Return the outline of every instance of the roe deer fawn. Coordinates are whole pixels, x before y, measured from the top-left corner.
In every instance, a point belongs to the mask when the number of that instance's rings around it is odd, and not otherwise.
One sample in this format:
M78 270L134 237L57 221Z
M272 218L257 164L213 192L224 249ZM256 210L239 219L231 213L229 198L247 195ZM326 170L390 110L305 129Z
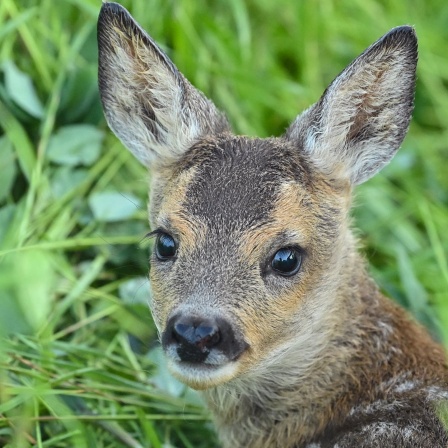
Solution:
M446 447L448 437L438 417L438 404L448 396L447 365L443 350L405 312L383 296L368 275L350 226L351 189L374 175L391 160L406 134L413 107L418 44L412 27L396 27L362 53L330 85L318 102L300 114L280 138L256 139L232 134L225 116L181 74L166 55L120 4L104 3L99 18L99 85L107 123L128 149L151 170L150 222L156 236L150 275L153 298L151 308L172 374L191 387L202 391L211 409L223 447L340 447Z

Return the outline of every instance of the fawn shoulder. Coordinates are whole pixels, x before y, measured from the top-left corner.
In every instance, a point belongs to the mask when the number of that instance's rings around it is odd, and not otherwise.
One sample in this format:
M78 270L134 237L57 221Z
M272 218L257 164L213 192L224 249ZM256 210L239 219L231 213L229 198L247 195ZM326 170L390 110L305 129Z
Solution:
M448 437L437 415L441 401L448 398L448 369L443 349L399 307L383 297L367 273L350 228L350 206L353 187L369 179L391 160L406 134L413 109L418 42L412 27L394 28L360 55L331 83L317 103L300 114L281 137L261 139L232 135L228 121L212 102L190 84L161 49L119 4L103 3L98 23L100 92L107 122L126 147L151 171L149 219L156 239L151 260L152 312L172 374L188 385L202 392L212 412L223 447L447 447Z

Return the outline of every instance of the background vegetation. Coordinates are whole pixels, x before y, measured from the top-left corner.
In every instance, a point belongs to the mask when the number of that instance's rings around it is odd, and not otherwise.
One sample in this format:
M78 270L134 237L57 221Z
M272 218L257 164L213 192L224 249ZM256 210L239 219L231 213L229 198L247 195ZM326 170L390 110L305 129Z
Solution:
M149 293L147 275L148 247L141 243L148 229L146 217L147 173L107 130L98 101L97 80L96 20L101 0L0 0L0 332L4 338L0 348L0 447L209 447L217 445L207 416L196 396L171 379L159 362L156 335L146 303ZM164 48L187 77L227 112L238 133L263 136L280 134L296 114L318 99L324 88L348 62L389 29L400 24L415 24L420 44L416 107L410 133L394 162L377 177L360 187L354 217L372 272L385 292L411 310L437 337L448 344L448 63L448 3L444 0L302 0L231 0L210 2L205 0L123 0L124 5Z

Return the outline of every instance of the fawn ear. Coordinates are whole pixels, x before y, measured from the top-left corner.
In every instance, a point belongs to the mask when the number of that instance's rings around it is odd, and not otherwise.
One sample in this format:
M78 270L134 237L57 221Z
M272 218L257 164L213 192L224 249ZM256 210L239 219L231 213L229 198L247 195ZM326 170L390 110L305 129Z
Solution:
M125 8L115 3L103 3L98 21L99 69L99 86L101 98L107 122L112 130L139 161L148 166L157 161L170 161L180 156L199 138L206 135L222 132L228 129L227 120L206 97L189 83L166 55L140 26L134 20Z
M412 114L415 84L415 73L417 61L417 40L413 28L406 26L393 29L361 54L332 82L318 102L298 116L286 132L286 137L300 146L324 173L334 178L348 178L352 184L362 183L375 174L390 161L398 149L406 134Z

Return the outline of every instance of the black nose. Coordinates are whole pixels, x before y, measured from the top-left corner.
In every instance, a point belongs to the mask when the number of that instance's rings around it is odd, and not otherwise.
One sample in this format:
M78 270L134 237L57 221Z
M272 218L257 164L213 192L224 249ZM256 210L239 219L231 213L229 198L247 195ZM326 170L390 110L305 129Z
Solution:
M220 332L216 323L212 321L195 322L190 319L183 319L174 323L173 333L173 337L180 345L193 345L203 351L211 348L217 344L220 340Z
M162 336L162 344L165 349L171 345L175 345L177 353L181 360L186 362L199 363L204 362L207 358L211 350L215 349L230 360L234 359L248 346L236 337L231 325L226 320L187 315L176 315L168 320L167 326Z

